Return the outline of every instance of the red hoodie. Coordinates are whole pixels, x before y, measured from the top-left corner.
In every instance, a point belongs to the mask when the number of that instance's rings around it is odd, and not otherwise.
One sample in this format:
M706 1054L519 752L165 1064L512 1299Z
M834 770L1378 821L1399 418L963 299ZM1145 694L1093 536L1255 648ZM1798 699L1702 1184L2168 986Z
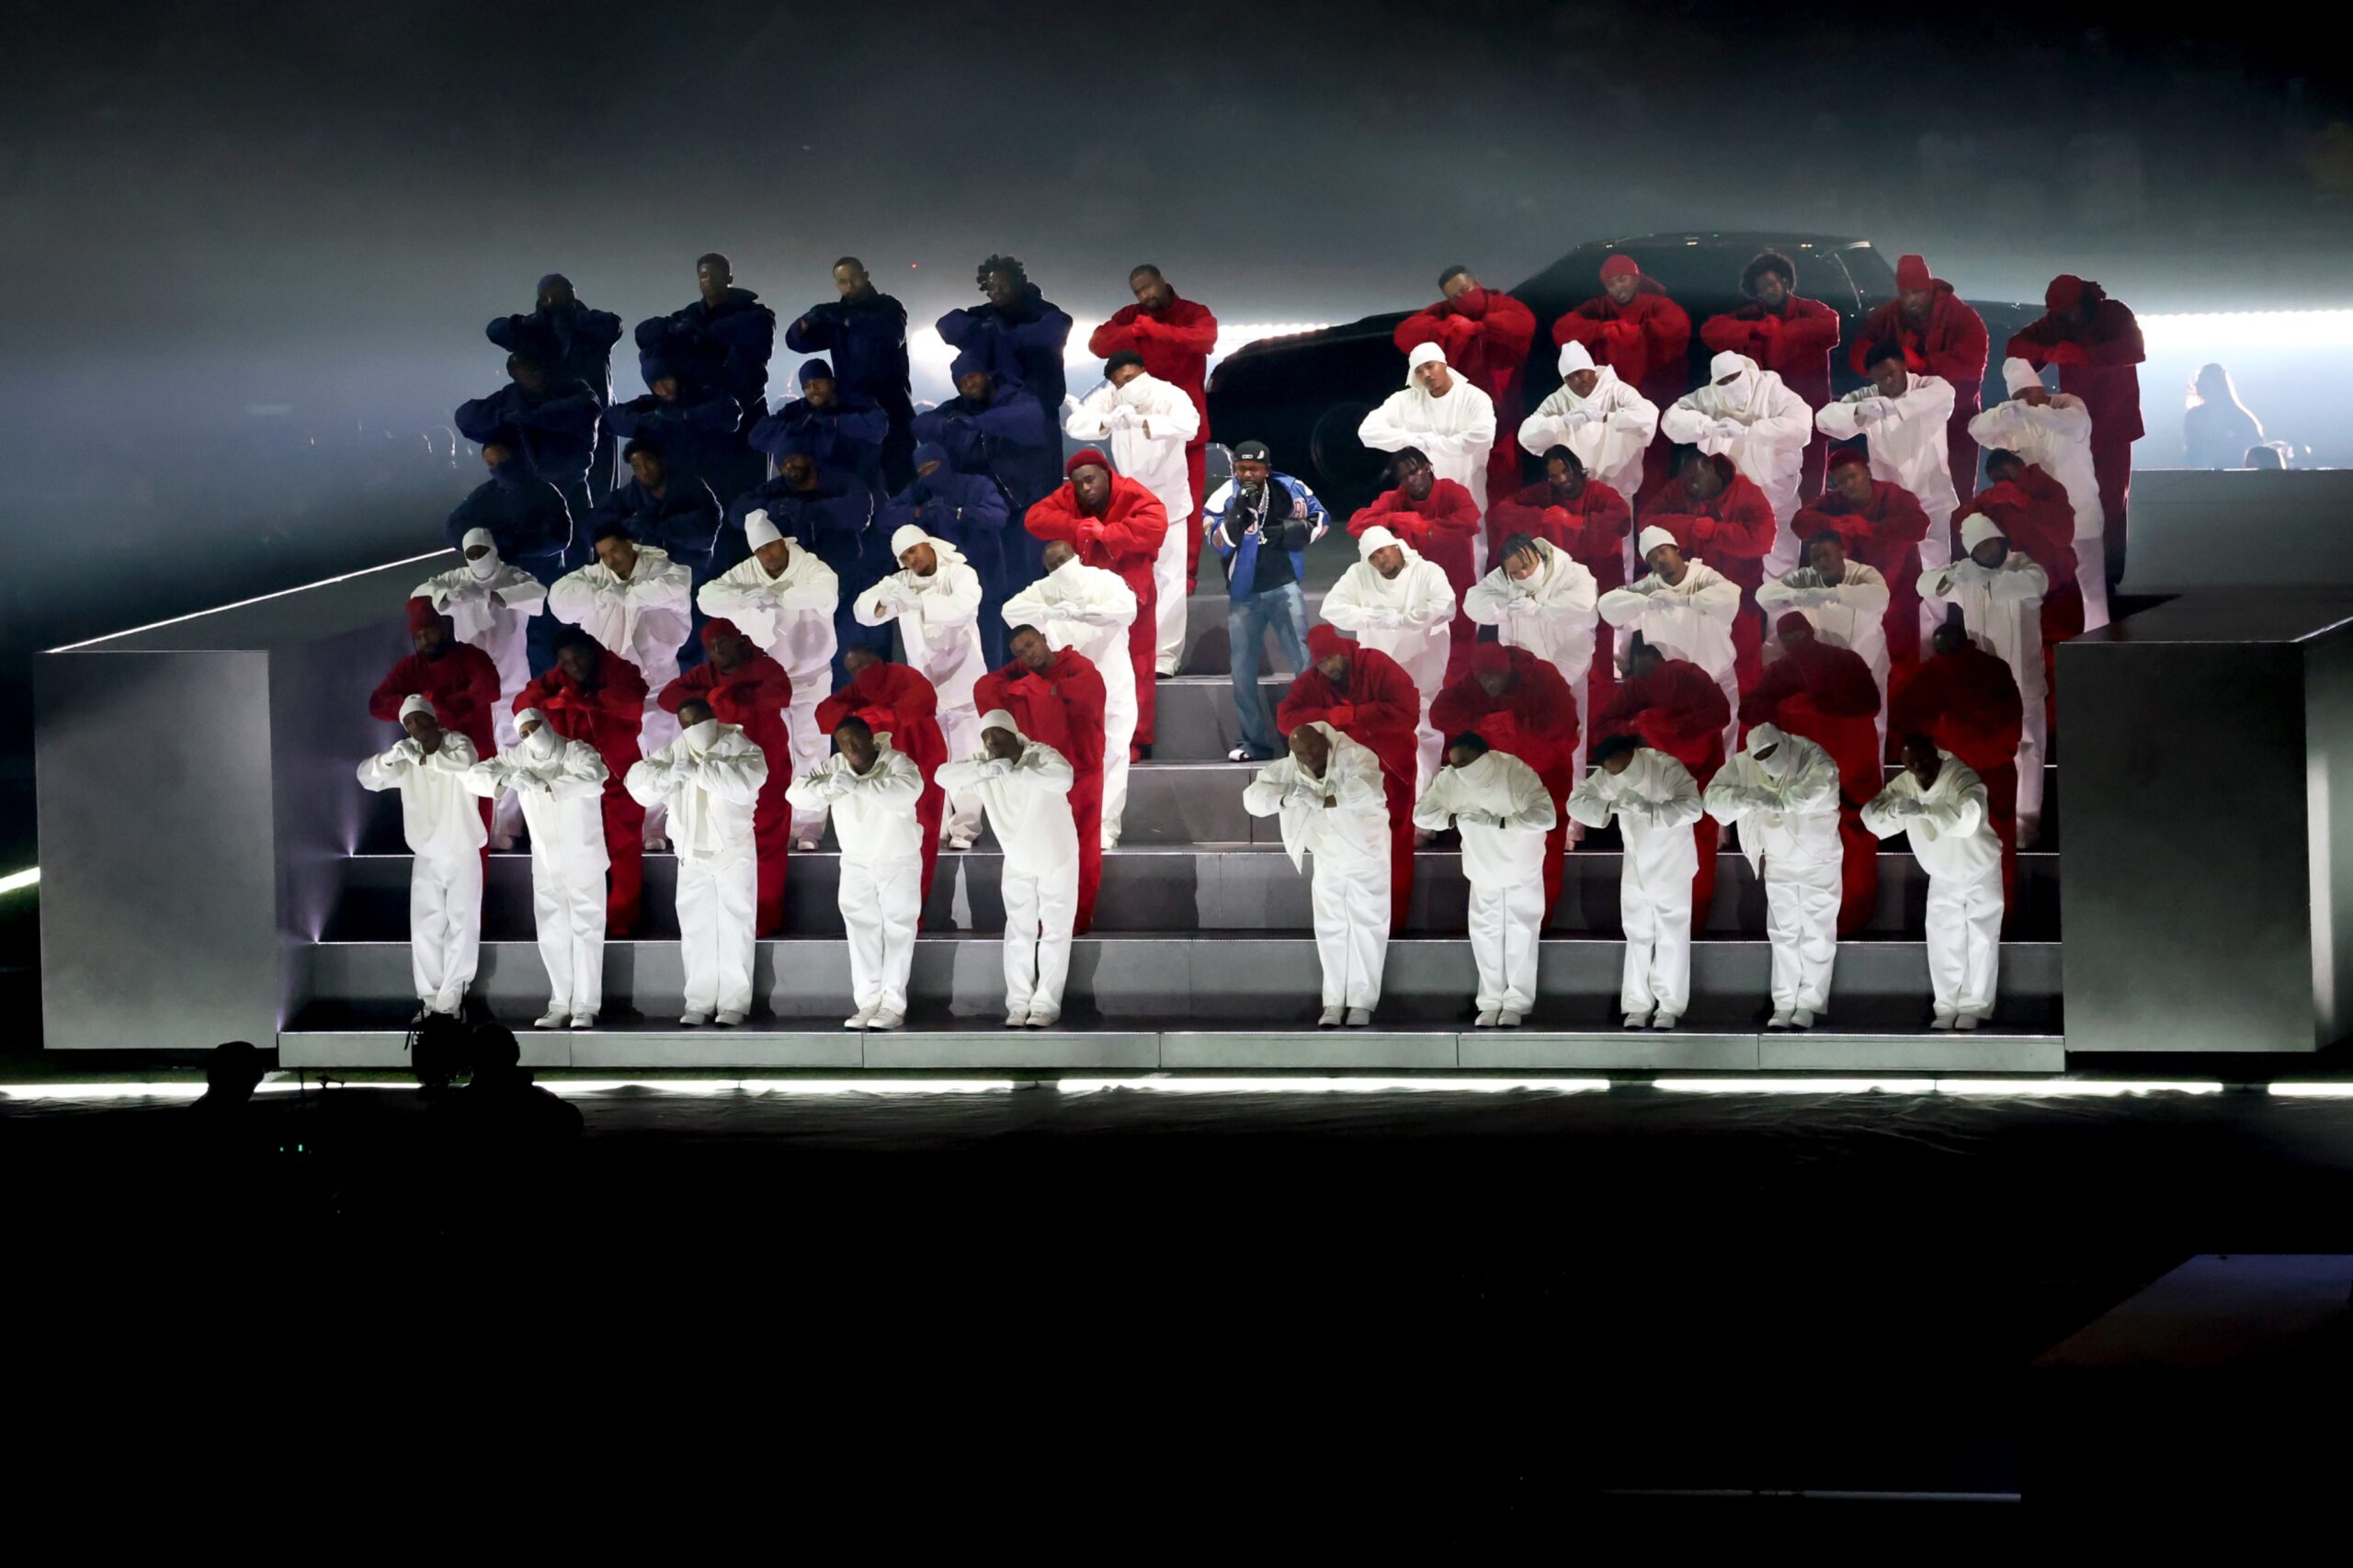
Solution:
M1626 580L1624 542L1631 528L1631 510L1625 498L1609 486L1588 478L1574 501L1561 502L1548 483L1535 483L1491 504L1489 515L1489 561L1495 563L1506 539L1514 533L1525 533L1562 548L1592 574L1600 593L1623 585Z
M1645 275L1639 278L1635 298L1620 308L1605 293L1588 299L1557 320L1552 332L1555 347L1576 341L1586 348L1597 365L1612 367L1620 380L1637 388L1646 398L1664 408L1688 392L1688 349L1692 326L1688 314L1656 280Z

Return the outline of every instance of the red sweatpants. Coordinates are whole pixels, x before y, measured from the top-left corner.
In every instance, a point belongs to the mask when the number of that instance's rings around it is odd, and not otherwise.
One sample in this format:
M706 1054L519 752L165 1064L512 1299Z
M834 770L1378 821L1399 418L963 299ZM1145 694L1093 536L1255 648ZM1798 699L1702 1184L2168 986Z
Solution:
M756 798L753 827L756 858L756 935L768 938L781 934L784 923L783 899L787 875L787 858L791 841L792 810L785 793L791 781L789 772L780 778L774 774Z
M1414 778L1410 771L1403 777L1383 769L1385 802L1392 830L1392 935L1401 934L1408 919L1415 870L1415 831L1412 819L1414 801Z
M1715 889L1721 829L1715 819L1704 813L1694 825L1695 845L1698 855L1698 865L1693 882L1691 928L1695 939L1705 930Z
M921 896L927 904L938 854L938 844L945 806L945 792L926 776L915 812L922 838L921 857L922 862Z
M625 938L634 934L642 910L643 871L643 827L647 811L629 795L618 776L608 776L600 800L608 860L608 938Z
M1859 806L1841 801L1839 829L1842 846L1842 898L1837 925L1838 935L1843 938L1853 935L1867 926L1875 912L1878 894L1877 859L1880 841L1861 823Z
M1156 594L1141 594L1138 613L1130 629L1129 641L1136 690L1137 720L1131 748L1131 760L1138 760L1139 749L1153 744L1154 722L1156 706Z
M1102 877L1101 817L1104 775L1099 768L1086 772L1075 771L1069 799L1078 842L1078 884L1074 935L1085 935L1090 928Z

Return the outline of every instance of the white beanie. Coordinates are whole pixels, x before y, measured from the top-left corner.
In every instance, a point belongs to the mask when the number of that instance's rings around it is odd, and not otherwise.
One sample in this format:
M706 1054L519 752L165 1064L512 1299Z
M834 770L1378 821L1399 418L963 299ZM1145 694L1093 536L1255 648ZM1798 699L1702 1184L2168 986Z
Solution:
M931 538L924 529L913 523L900 526L893 533L891 541L891 550L894 562L903 555L906 550L915 544L931 542Z
M1780 744L1787 738L1784 733L1777 726L1769 722L1756 724L1751 731L1745 747L1752 755Z
M415 694L406 697L400 708L398 717L403 722L413 713L423 712L428 715L435 715L434 706L425 696Z
M1368 561L1378 550L1401 543L1392 532L1382 526L1375 525L1367 528L1359 538L1359 560Z
M1961 534L1965 552L1973 552L1977 546L1989 540L1999 539L2006 540L2006 536L2001 528L1981 512L1962 520Z
M1558 361L1560 374L1564 380L1572 373L1597 368L1588 350L1582 343L1571 342L1561 346Z
M997 708L981 716L979 728L983 732L993 729L1002 729L1012 733L1017 736L1021 733L1015 720L1009 711Z
M2040 373L2031 364L2020 358L2005 358L2002 368L2005 385L2008 392L2014 395L2028 387L2040 387L2043 383Z
M1650 552L1661 545L1673 545L1677 542L1674 535L1668 529L1654 525L1643 528L1638 538L1638 556L1646 560Z
M767 544L780 541L783 537L775 526L765 509L756 509L745 517L745 535L749 548L755 551Z
M1437 343L1426 341L1415 346L1409 353L1409 375L1423 365L1433 362L1446 363L1444 350Z

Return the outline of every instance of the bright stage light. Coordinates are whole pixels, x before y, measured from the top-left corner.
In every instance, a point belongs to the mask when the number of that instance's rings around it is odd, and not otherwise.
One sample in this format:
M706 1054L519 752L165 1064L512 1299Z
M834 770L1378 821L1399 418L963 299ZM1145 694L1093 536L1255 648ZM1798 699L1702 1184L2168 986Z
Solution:
M2089 1079L2012 1080L1947 1078L1937 1081L1938 1093L1961 1096L2049 1097L2108 1097L2161 1093L2197 1095L2220 1093L2225 1086L2218 1081L2119 1081Z
M2274 1083L2268 1085L2268 1094L2283 1097L2328 1098L2353 1098L2353 1083L2304 1082L2301 1083Z
M1007 1092L1017 1086L1014 1080L878 1079L782 1079L779 1080L661 1079L614 1080L542 1079L540 1085L562 1096L581 1096L609 1093L626 1089L639 1089L665 1094L709 1096L739 1093L790 1096L940 1096Z
M2138 318L2146 349L2153 353L2218 353L2257 348L2318 350L2353 346L2353 310L2243 312L2143 315Z
M1606 1078L1392 1076L1220 1076L1152 1075L1119 1078L1062 1078L1051 1085L1063 1093L1076 1095L1124 1089L1169 1094L1296 1094L1423 1092L1495 1094L1519 1091L1558 1094L1606 1091L1612 1085Z
M39 868L35 867L0 878L0 894L5 894L37 885L40 880Z
M1766 1094L1849 1094L1877 1092L1893 1094L1934 1094L1937 1081L1927 1078L1836 1078L1777 1077L1773 1078L1664 1078L1653 1080L1650 1086L1661 1090L1687 1093Z

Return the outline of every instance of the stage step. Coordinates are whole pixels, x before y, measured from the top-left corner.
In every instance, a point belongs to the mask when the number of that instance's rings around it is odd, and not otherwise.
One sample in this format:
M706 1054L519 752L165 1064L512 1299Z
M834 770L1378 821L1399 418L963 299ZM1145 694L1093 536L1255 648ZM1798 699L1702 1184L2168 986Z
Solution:
M1143 932L1305 932L1312 928L1309 882L1275 844L1128 846L1107 852L1094 929L1101 935ZM406 935L410 859L406 855L370 855L348 859L344 894L326 930L329 940L399 939ZM942 852L925 916L926 930L1001 932L1003 856L985 844L968 852ZM1558 933L1618 937L1622 853L1599 840L1565 857L1562 891L1548 928ZM1468 891L1456 851L1432 848L1417 853L1408 931L1459 936L1464 932ZM838 855L823 849L791 856L786 881L787 934L814 937L838 932ZM1868 934L1917 937L1923 935L1927 878L1909 853L1885 851L1879 855L1880 897ZM529 855L493 854L484 900L483 934L492 940L529 938L534 929ZM2019 856L2017 905L2008 926L2014 937L2053 939L2059 933L2059 856L2038 851ZM1720 853L1715 903L1699 929L1729 937L1764 929L1765 897L1744 856ZM664 854L647 857L642 937L675 938L676 858Z
M1139 1020L1158 1028L1186 1018L1264 1028L1313 1021L1320 968L1312 938L1296 935L1197 936L1175 934L1082 937L1074 942L1065 1010L1075 1021ZM297 994L313 1000L301 1013L307 1028L357 1013L404 1017L415 1005L409 948L405 940L323 941L301 950ZM1926 1024L1929 989L1924 945L1897 937L1841 944L1832 997L1838 1021L1904 1032ZM849 1010L848 950L839 938L810 937L758 942L754 986L756 1002L780 1019L837 1019ZM1002 1016L1002 944L995 935L925 936L917 941L910 983L914 1010L928 1018ZM1465 1022L1476 969L1466 940L1435 937L1398 938L1388 947L1381 1017L1401 1022ZM1613 1026L1623 944L1602 937L1549 937L1540 944L1538 1023L1587 1030ZM1694 941L1692 1022L1753 1027L1768 996L1769 946L1761 937ZM607 944L607 994L648 1018L676 1017L683 990L676 943L630 939ZM2014 1027L2057 1032L2062 975L2058 943L2024 941L2003 944L2000 1020ZM502 1019L529 1019L544 1006L547 984L535 945L528 940L484 941L473 996Z
M654 1027L517 1032L524 1066L607 1073L735 1071L748 1074L932 1072L1023 1075L1241 1073L1460 1072L1506 1074L1757 1072L1820 1066L1846 1074L2047 1074L2064 1070L2063 1040L2050 1032L1902 1035L1834 1032L1826 1025L1804 1036L1733 1028L1658 1033L1615 1030L1404 1028L1164 1030L1109 1028L1017 1030L978 1026L946 1028L919 1027L887 1032L781 1027L685 1030ZM404 1029L381 1026L291 1028L278 1037L281 1067L309 1072L406 1069Z

